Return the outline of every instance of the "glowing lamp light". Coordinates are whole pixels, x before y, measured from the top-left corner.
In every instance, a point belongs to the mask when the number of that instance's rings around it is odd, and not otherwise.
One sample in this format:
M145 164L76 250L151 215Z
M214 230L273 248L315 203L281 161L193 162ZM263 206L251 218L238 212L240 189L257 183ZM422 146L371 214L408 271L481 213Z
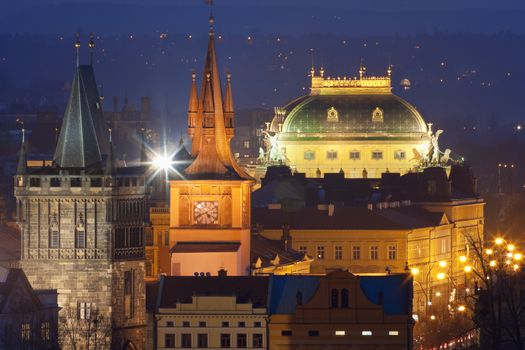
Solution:
M513 258L514 254L511 252L509 252L505 255L509 258Z
M467 266L464 267L465 272L466 272L468 273L472 271L472 266L467 265Z
M437 274L437 278L438 280L442 280L445 279L445 273L441 273L443 272Z
M497 238L496 238L495 242L498 246L499 245L503 244L503 240L504 242L503 238L499 237Z
M507 250L511 252L515 249L515 246L512 244L510 244L507 246Z
M493 254L493 250L491 249L486 249L486 251L485 251L487 255L492 255Z
M170 168L172 164L172 162L171 158L167 156L158 155L153 159L152 163L156 168L166 170Z
M435 320L436 318L436 316L435 315L431 315L430 318L431 320Z
M519 269L519 265L518 264L514 264L513 266L513 270L516 271Z
M459 305L461 306L458 306L458 311L460 312L464 312L466 309L467 308L463 305Z
M511 263L511 261L510 260L506 260L505 264L506 263L508 265L512 264Z
M441 295L441 291L440 293L439 291L434 294L438 297L442 296Z
M467 257L465 256L460 256L459 258L460 262L466 262L467 261Z
M491 260L489 263L489 264L491 267L495 267L497 264L495 260Z
M514 254L513 258L518 261L522 259L522 257L523 257L521 253L518 253Z
M411 269L412 276L413 274L414 276L419 274L420 272L420 270L416 267L412 268Z
M439 266L443 268L447 266L447 262L443 260L441 261L439 261Z

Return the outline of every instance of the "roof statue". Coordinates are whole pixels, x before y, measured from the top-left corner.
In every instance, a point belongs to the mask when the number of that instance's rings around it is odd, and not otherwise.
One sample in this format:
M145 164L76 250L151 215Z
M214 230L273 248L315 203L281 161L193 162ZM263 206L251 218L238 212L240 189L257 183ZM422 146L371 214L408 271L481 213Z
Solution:
M192 140L192 149L191 153L194 158L193 162L183 171L186 177L198 179L252 179L238 165L232 155L229 142L233 134L233 103L230 84L231 76L227 75L227 87L224 102L223 100L214 39L215 38L213 26L215 20L211 16L209 21L210 25L208 46L204 69L200 96L197 96L197 91L194 72L192 76L192 85L190 93L188 115L188 133Z
M81 42L77 41L75 45L77 52L77 64L69 98L65 112L53 160L59 168L86 168L95 165L100 165L102 160L109 152L109 140L104 120L93 69L92 65L79 65L78 50Z

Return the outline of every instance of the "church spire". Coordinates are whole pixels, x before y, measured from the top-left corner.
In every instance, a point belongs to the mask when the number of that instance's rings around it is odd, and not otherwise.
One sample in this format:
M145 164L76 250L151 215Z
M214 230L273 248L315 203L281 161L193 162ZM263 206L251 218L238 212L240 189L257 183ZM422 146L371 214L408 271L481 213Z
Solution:
M108 155L106 159L105 174L108 175L113 175L117 172L116 171L114 156L113 150L112 135L112 128L108 129L109 137L109 150Z
M210 16L209 40L203 75L196 126L193 133L192 154L195 158L193 162L184 171L187 176L202 178L234 178L251 179L237 164L231 152L225 122L226 117L223 102L221 86L215 46L214 17Z
M61 127L55 152L53 159L56 165L61 168L86 168L96 164L100 165L103 155L108 155L108 138L93 69L92 65L79 65L78 58L78 51L80 44L77 38L75 45L77 53L77 65L69 97Z
M227 77L226 89L224 99L224 107L226 127L229 128L233 128L234 108L233 102L233 98L231 86L231 74L228 70L226 78Z
M22 175L27 174L27 147L25 137L25 130L26 129L22 128L22 139L21 146L19 151L17 169L16 175Z

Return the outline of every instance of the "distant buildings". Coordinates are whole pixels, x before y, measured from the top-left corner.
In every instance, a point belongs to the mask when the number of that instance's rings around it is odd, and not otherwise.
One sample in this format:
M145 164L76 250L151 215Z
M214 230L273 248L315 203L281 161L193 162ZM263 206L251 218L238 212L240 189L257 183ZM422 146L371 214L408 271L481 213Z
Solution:
M0 349L10 350L35 349L58 349L58 317L59 307L57 301L57 289L33 289L22 270L14 268L8 269L0 267Z
M388 276L355 276L348 272L338 271L325 276L215 277L162 277L158 285L148 296L157 336L151 348L162 349L195 347L202 348L253 348L272 349L314 347L364 347L375 346L396 349L411 349L412 329L411 304L412 290L410 274L395 274Z

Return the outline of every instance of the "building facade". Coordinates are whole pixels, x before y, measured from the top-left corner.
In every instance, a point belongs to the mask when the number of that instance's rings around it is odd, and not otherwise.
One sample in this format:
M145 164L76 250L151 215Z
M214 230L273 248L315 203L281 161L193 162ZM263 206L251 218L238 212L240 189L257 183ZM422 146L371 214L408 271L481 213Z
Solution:
M58 349L58 315L59 309L57 301L57 291L49 289L43 290L34 290L29 283L23 271L15 268L7 269L0 266L0 349L4 350L33 349Z
M21 231L21 266L35 289L57 289L61 317L72 322L89 322L101 319L107 320L109 330L97 341L118 348L143 348L145 320L144 253L144 229L148 207L148 188L145 181L143 168L116 168L111 141L105 125L92 66L79 65L76 69L71 92L55 152L53 166L37 167L27 167L26 140L23 140L15 182L15 192L17 207L17 221ZM65 347L76 341L82 344L83 340L66 337L63 342Z

